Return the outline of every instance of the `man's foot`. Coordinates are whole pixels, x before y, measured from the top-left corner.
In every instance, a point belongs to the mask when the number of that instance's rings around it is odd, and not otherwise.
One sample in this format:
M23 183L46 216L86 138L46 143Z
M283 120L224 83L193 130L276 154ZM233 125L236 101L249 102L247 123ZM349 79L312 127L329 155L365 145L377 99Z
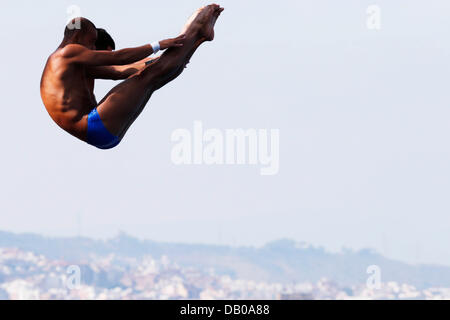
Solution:
M202 35L205 37L206 41L210 41L214 40L214 38L215 34L214 29L216 22L220 15L224 10L224 8L222 8L218 5L212 5L210 11L211 9L211 13L208 16L205 23L202 28Z
M187 34L188 32L192 32L199 33L201 37L205 39L205 41L212 41L214 38L214 27L217 20L220 15L224 10L224 8L221 8L219 5L214 4L198 9L194 14L188 21L182 32L182 33Z

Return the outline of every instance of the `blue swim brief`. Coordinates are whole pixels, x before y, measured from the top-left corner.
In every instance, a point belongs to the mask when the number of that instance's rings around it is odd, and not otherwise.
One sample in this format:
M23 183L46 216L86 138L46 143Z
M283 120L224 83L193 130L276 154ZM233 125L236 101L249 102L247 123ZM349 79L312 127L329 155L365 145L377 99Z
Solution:
M100 149L110 149L116 147L120 143L120 139L109 132L104 125L95 107L88 116L87 139L87 143L96 147Z

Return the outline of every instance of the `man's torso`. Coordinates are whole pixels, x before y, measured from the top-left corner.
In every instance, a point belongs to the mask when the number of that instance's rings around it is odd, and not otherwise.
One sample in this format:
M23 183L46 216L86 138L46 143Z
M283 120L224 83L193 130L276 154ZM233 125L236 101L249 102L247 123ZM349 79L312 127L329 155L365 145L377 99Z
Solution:
M41 97L48 112L54 121L62 128L73 135L83 140L86 138L87 124L87 116L97 104L93 91L93 80L87 77L85 67L71 63L61 55L61 48L49 57L42 76L41 85Z

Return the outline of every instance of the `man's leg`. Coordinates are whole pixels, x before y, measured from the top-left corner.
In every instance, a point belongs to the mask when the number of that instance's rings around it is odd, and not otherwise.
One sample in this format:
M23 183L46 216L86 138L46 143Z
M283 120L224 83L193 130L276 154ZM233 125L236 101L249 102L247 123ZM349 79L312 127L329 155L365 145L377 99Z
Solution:
M194 15L186 29L186 38L183 47L169 49L154 63L148 66L140 72L113 88L100 103L97 108L101 118L106 128L113 134L122 138L128 129L141 112L154 92L180 75L191 57L199 46L206 41L211 41L214 37L214 26L216 21L222 10L218 5L210 5L200 10Z
M151 95L146 96L141 105L136 109L136 113L133 115L123 131L123 135L118 135L122 138L124 134L128 131L129 127L131 126L141 113L145 107L153 92L159 89L175 79L183 72L186 67L186 65L196 50L205 40L198 40L196 44L195 44L190 52L187 57L184 64L173 72L166 75L162 77L156 82L154 87L150 94Z

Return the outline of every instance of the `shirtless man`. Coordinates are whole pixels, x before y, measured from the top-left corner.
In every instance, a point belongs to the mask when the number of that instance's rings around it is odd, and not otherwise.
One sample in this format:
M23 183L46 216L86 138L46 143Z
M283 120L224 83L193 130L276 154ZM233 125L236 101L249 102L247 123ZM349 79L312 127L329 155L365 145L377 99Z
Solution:
M118 145L132 124L142 111L153 93L180 75L198 47L203 43L214 39L214 26L223 9L218 5L213 4L200 9L191 17L179 37L140 47L113 51L96 51L95 45L97 38L97 30L94 24L86 19L80 18L81 28L72 30L66 26L65 36L61 44L48 60L41 81L41 97L50 116L61 128L76 137L100 149L111 149ZM110 91L101 102L97 104L88 83L91 78L116 80L127 79ZM168 50L151 65L141 62L160 48ZM130 69L136 71L130 76Z

